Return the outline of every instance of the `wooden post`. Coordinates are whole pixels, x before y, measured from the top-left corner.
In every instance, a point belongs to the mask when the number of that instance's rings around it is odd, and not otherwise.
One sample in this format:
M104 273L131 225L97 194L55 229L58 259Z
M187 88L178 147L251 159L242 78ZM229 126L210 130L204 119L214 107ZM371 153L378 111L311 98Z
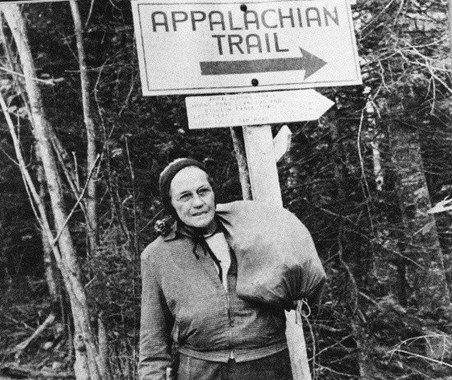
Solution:
M277 205L282 206L282 200L276 163L274 154L272 133L270 124L262 126L254 126L244 127L244 136L245 148L253 197L254 200L263 201Z
M271 126L267 125L263 126L256 126L244 127L244 140L253 197L254 200L263 201L277 205L282 206L282 199L276 162L273 147L273 142ZM288 343L291 360L292 371L294 380L311 380L305 342L301 320L296 318L296 311L286 312L286 335Z
M252 198L251 187L249 177L248 166L246 160L246 155L242 136L239 136L237 132L237 128L240 132L240 127L231 127L230 130L234 148L236 159L238 166L239 175L242 192L242 198L245 200L251 200ZM242 133L239 134L242 135Z

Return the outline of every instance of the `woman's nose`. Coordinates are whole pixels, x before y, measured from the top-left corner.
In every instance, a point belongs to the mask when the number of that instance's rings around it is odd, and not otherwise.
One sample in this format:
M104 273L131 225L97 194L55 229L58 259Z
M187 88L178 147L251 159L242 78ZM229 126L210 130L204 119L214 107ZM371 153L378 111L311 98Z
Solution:
M197 194L195 195L194 195L192 204L194 207L198 207L203 205L204 203L203 199Z

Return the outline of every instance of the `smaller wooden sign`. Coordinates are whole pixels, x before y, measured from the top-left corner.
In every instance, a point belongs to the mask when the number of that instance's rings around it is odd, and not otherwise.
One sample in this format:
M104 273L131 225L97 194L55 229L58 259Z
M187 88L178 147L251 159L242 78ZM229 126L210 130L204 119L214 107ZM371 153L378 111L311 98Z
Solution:
M232 95L186 97L186 104L189 127L190 129L213 128L254 125L316 120L334 104L334 102L312 89L306 90L297 90L254 93L244 93Z

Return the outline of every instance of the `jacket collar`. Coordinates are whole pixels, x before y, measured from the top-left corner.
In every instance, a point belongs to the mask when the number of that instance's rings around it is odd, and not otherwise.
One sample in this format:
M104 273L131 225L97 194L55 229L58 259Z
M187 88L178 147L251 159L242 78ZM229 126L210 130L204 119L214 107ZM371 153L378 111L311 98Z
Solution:
M163 238L164 241L168 241L175 240L182 237L183 236L190 237L194 235L194 231L192 228L188 227L179 221L175 221L169 228L169 232L164 235Z
M169 241L177 239L179 236L180 238L180 227L178 222L176 221L169 227L169 231L163 235L162 236L164 241Z

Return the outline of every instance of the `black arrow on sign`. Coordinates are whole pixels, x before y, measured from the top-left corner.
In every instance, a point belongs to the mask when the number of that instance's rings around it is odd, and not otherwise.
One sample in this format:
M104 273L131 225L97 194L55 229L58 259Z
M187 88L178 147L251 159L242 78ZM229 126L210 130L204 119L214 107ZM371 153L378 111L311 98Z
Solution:
M305 79L306 79L327 64L325 61L301 48L300 47L301 57L287 58L278 58L266 59L248 60L226 61L210 61L200 62L201 72L202 75L214 75L237 74L252 73L273 72L286 71L305 70Z

